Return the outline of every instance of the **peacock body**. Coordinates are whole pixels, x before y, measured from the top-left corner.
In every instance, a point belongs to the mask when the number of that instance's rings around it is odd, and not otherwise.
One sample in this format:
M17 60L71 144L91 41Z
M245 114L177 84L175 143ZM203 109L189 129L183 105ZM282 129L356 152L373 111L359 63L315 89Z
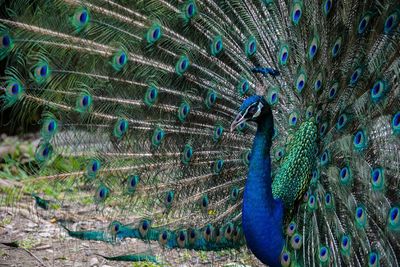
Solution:
M55 201L68 216L68 204L84 208L80 223L96 214L108 221L108 225L90 230L71 230L67 217L59 222L70 236L80 239L101 241L113 244L132 238L158 242L167 249L183 248L204 251L235 249L246 246L264 263L270 266L399 266L400 256L399 184L400 180L400 55L400 3L396 1L317 1L167 0L136 1L92 0L15 0L10 5L7 18L0 18L0 58L7 61L2 88L3 108L13 108L16 119L23 120L34 110L41 110L41 140L35 153L36 163L30 167L35 177L24 182L35 198L37 206L51 212L50 202ZM129 255L103 255L106 259L132 261L157 261L153 256L132 251ZM36 190L43 183L61 192L50 200ZM80 192L77 197L69 192Z

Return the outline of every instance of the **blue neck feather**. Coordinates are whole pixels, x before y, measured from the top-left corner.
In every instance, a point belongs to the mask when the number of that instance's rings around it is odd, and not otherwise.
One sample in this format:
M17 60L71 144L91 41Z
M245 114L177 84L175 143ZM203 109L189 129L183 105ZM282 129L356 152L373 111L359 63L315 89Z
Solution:
M280 261L280 255L284 246L284 242L282 226L282 221L284 210L283 203L279 200L274 200L271 187L272 182L271 171L270 148L272 143L273 127L273 116L270 114L259 119L258 128L255 136L251 153L250 163L248 176L245 187L244 194L242 214L243 222L242 220L243 228L247 244L250 249L262 262L271 266L281 266Z

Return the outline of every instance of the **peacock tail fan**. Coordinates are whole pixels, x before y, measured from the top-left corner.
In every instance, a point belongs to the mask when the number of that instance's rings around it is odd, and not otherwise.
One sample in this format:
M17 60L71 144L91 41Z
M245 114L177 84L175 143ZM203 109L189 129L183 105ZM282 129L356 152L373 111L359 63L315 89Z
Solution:
M399 266L400 196L400 85L399 29L400 5L395 1L325 1L163 0L156 1L98 0L15 0L8 11L10 18L0 18L0 59L7 58L7 67L1 84L3 108L12 108L17 118L27 118L33 110L43 110L41 136L32 166L33 177L22 182L35 199L37 207L51 212L51 200L67 216L80 209L76 221L93 226L88 230L73 230L68 223L62 225L71 237L86 240L95 240L115 245L132 238L157 242L166 249L182 248L207 251L242 248L246 246L242 228L243 196L256 126L250 123L243 123L230 133L229 127L244 99L254 94L263 95L272 110L274 121L271 155L274 197L283 200L286 210L283 228L285 243L280 260L282 265L312 266L316 263L328 266ZM126 254L102 255L108 260L157 261L153 256L132 251ZM53 188L55 195L43 197L42 186ZM91 218L100 216L105 223L95 226Z

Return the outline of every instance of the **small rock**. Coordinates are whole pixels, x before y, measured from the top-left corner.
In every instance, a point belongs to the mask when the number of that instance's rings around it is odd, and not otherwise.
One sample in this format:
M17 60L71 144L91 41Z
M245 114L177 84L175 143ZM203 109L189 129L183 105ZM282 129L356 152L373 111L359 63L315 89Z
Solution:
M10 233L13 235L19 234L21 232L18 230L14 230Z
M91 267L98 266L99 265L99 261L96 257L92 257L94 258L91 258L89 263Z
M48 244L44 244L44 245L39 246L34 249L39 250L45 250L46 248L46 250L52 247Z
M27 227L32 228L39 226L35 223L30 221L27 223Z
M51 237L51 233L47 232L41 232L43 233L39 233L39 237L40 236L44 238L48 238Z

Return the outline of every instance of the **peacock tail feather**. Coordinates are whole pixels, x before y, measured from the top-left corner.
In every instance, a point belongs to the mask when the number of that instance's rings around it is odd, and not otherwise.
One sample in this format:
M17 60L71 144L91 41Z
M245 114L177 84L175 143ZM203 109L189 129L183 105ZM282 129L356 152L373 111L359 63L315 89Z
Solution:
M34 178L24 181L39 207L51 211L51 201L55 201L68 214L65 202L84 210L80 223L95 215L103 217L109 223L89 230L71 230L67 222L60 223L71 237L114 244L130 238L157 242L166 249L182 248L209 251L252 247L243 231L242 213L247 176L251 177L252 143L258 127L251 123L240 123L232 133L229 128L243 101L253 95L261 95L273 112L273 128L268 149L271 160L269 193L284 206L284 219L276 219L276 227L282 231L284 246L277 249L281 266L398 266L400 261L400 85L400 4L396 1L271 0L255 1L233 0L52 0L14 0L10 5L8 18L0 18L0 59L7 59L7 66L1 83L3 108L12 108L16 120L24 120L35 110L42 111L40 141L35 153L36 163L31 166ZM155 257L134 252L127 255L103 255L107 260L156 261ZM50 201L35 189L43 183L61 193ZM267 233L272 225L258 220L254 225ZM279 202L261 199L261 203L274 206Z

